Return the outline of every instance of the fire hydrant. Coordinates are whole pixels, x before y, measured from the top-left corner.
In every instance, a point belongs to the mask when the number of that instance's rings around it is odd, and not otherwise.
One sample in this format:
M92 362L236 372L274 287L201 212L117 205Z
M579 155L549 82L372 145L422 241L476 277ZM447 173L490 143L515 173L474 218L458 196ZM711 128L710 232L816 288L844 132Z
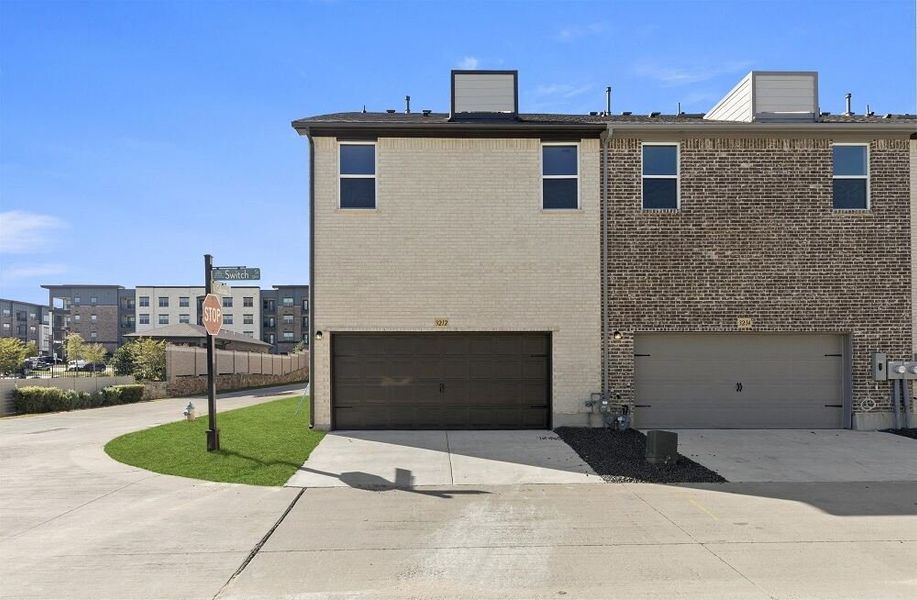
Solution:
M196 417L196 410L193 403L189 402L183 414L188 421L193 421Z

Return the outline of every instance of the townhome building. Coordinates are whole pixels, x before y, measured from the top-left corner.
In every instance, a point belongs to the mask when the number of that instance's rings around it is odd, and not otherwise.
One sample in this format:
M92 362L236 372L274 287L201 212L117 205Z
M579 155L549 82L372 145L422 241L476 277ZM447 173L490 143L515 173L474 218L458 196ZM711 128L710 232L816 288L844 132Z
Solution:
M50 330L50 312L48 306L26 302L0 298L0 337L15 338L25 343L33 343L40 354L49 355L51 335Z
M450 113L332 113L293 121L293 127L310 141L312 423L317 428L542 428L595 424L595 398L631 415L637 427L698 428L879 428L892 424L888 389L872 381L871 356L876 350L902 360L914 353L913 182L917 121L913 115L830 114L820 109L816 72L751 72L705 114L611 114L610 109L586 115L521 114L516 71L452 71Z

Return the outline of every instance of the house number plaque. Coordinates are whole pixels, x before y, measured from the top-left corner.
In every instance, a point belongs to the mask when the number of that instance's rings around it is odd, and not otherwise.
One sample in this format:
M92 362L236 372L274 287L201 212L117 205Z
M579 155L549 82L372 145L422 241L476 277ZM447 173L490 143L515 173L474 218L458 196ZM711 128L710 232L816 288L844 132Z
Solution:
M738 317L737 320L737 329L751 329L753 325L752 319L748 317Z
M442 318L438 318L434 319L434 326L437 327L444 327L448 326L448 319Z

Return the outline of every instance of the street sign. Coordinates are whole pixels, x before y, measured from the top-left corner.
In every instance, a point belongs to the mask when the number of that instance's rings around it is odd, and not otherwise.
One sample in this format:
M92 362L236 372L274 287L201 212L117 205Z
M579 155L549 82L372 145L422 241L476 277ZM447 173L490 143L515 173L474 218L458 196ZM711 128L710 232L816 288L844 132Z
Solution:
M217 336L222 328L223 324L222 303L220 297L211 293L206 295L202 305L202 322L207 332L212 336Z
M231 290L230 286L222 282L218 281L212 281L211 288L212 293L221 296L231 296Z
M242 281L253 280L260 280L260 268L236 267L213 267L211 273L212 280Z

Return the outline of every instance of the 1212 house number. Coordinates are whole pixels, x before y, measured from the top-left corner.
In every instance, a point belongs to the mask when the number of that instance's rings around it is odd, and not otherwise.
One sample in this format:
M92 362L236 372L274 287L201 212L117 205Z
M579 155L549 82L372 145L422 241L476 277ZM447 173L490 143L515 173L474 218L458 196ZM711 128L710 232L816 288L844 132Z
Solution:
M448 319L442 318L436 318L438 319L434 319L434 326L437 327L444 327L448 326Z

